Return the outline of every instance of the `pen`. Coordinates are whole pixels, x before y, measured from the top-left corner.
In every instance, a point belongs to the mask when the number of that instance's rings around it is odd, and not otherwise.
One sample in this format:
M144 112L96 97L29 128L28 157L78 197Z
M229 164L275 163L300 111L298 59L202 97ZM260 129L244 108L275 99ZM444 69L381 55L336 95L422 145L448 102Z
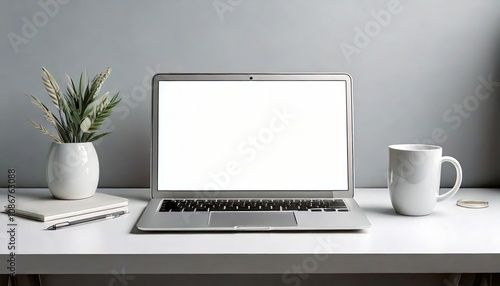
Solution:
M74 225L101 220L112 219L128 213L128 211L118 211L120 212L116 212L109 214L101 215L93 217L78 220L72 221L68 221L60 223L58 223L48 227L47 230L55 230L64 227Z

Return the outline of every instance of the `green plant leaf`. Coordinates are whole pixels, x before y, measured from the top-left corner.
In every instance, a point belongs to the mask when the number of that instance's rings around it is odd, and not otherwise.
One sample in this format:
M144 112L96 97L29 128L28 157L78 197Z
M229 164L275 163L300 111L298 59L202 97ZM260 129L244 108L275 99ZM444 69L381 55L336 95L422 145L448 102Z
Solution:
M72 88L73 92L72 97L75 98L77 97L77 93L78 93L75 85L73 80L70 78L69 78Z
M85 112L83 113L82 118L84 118L90 115L90 114L94 114L94 116L97 112L97 109L103 102L107 100L109 93L110 92L107 92L99 98L94 100L87 105L86 108Z
M43 67L42 66L42 70L45 74L47 78L42 77L42 81L46 90L54 105L57 109L60 109L59 101L60 95L59 90L59 86L54 78L50 73L48 70Z
M87 117L81 122L80 127L83 132L88 133L88 132L92 125L92 120L88 117Z
M108 117L112 114L112 110L116 105L119 102L115 100L115 101L111 102L111 101L107 104L105 108L100 111L98 111L92 121L92 125L91 126L88 130L87 132L97 132Z
M59 106L58 97L52 85L48 79L42 77L42 81L47 92L52 102L57 109L59 109Z
M108 134L112 133L110 132L104 132L106 133L102 133L92 137L88 139L88 142L93 142Z
M87 85L85 89L84 93L79 99L81 100L79 101L80 107L80 112L83 113L86 109L88 105L89 102L84 99L90 97L90 92L89 85Z
M86 86L87 88L88 79L86 71L83 71L80 77L80 87L79 92L80 90L80 96L82 96L85 92Z
M55 91L59 92L59 87L56 80L54 78L48 70L43 67L42 66L42 71L44 72L47 77L49 81L52 85Z
M56 129L59 135L59 137L61 141L66 143L70 142L70 137L67 132L65 127L63 127L60 123L56 121Z
M89 142L97 140L103 136L109 134L109 132L96 135L96 133L100 128L104 122L112 113L113 109L120 100L117 92L110 100L108 92L99 97L99 92L104 82L110 74L111 69L107 68L104 72L97 73L90 83L85 70L81 75L77 87L74 80L66 75L68 79L67 85L64 93L60 92L59 87L53 76L44 67L43 70L42 82L49 96L51 101L58 110L59 118L46 107L39 99L32 95L27 95L32 99L32 103L43 111L45 119L54 126L59 136L59 139L42 126L32 120L32 124L45 135L49 136L58 142Z

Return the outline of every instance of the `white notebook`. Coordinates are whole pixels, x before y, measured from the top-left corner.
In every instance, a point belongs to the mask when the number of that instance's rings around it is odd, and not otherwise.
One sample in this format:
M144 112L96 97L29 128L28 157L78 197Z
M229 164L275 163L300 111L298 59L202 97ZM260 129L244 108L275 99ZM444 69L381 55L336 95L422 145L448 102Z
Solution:
M52 197L47 197L27 200L21 199L17 200L15 211L17 216L24 217L40 221L48 221L66 218L71 218L84 216L88 214L105 214L108 209L110 213L113 212L128 209L128 199L116 196L101 193L97 193L92 197L87 199L77 200L59 200Z

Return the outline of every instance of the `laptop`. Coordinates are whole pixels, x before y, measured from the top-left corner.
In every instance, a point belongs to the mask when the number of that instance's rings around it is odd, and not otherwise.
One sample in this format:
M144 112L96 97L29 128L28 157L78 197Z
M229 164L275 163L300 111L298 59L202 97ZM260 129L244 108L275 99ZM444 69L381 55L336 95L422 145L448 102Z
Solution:
M145 231L281 231L340 230L356 230L369 227L370 223L354 198L352 80L348 74L257 74L158 74L153 77L152 96L151 199L138 222L137 229Z

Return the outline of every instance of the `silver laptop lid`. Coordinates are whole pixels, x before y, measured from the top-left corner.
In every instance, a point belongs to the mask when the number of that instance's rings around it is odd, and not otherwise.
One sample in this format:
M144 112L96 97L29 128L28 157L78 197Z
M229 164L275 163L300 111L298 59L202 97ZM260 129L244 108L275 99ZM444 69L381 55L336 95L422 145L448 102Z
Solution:
M157 74L153 79L152 116L151 189L153 198L172 197L245 197L253 198L264 197L353 197L354 183L352 115L352 78L346 74Z

